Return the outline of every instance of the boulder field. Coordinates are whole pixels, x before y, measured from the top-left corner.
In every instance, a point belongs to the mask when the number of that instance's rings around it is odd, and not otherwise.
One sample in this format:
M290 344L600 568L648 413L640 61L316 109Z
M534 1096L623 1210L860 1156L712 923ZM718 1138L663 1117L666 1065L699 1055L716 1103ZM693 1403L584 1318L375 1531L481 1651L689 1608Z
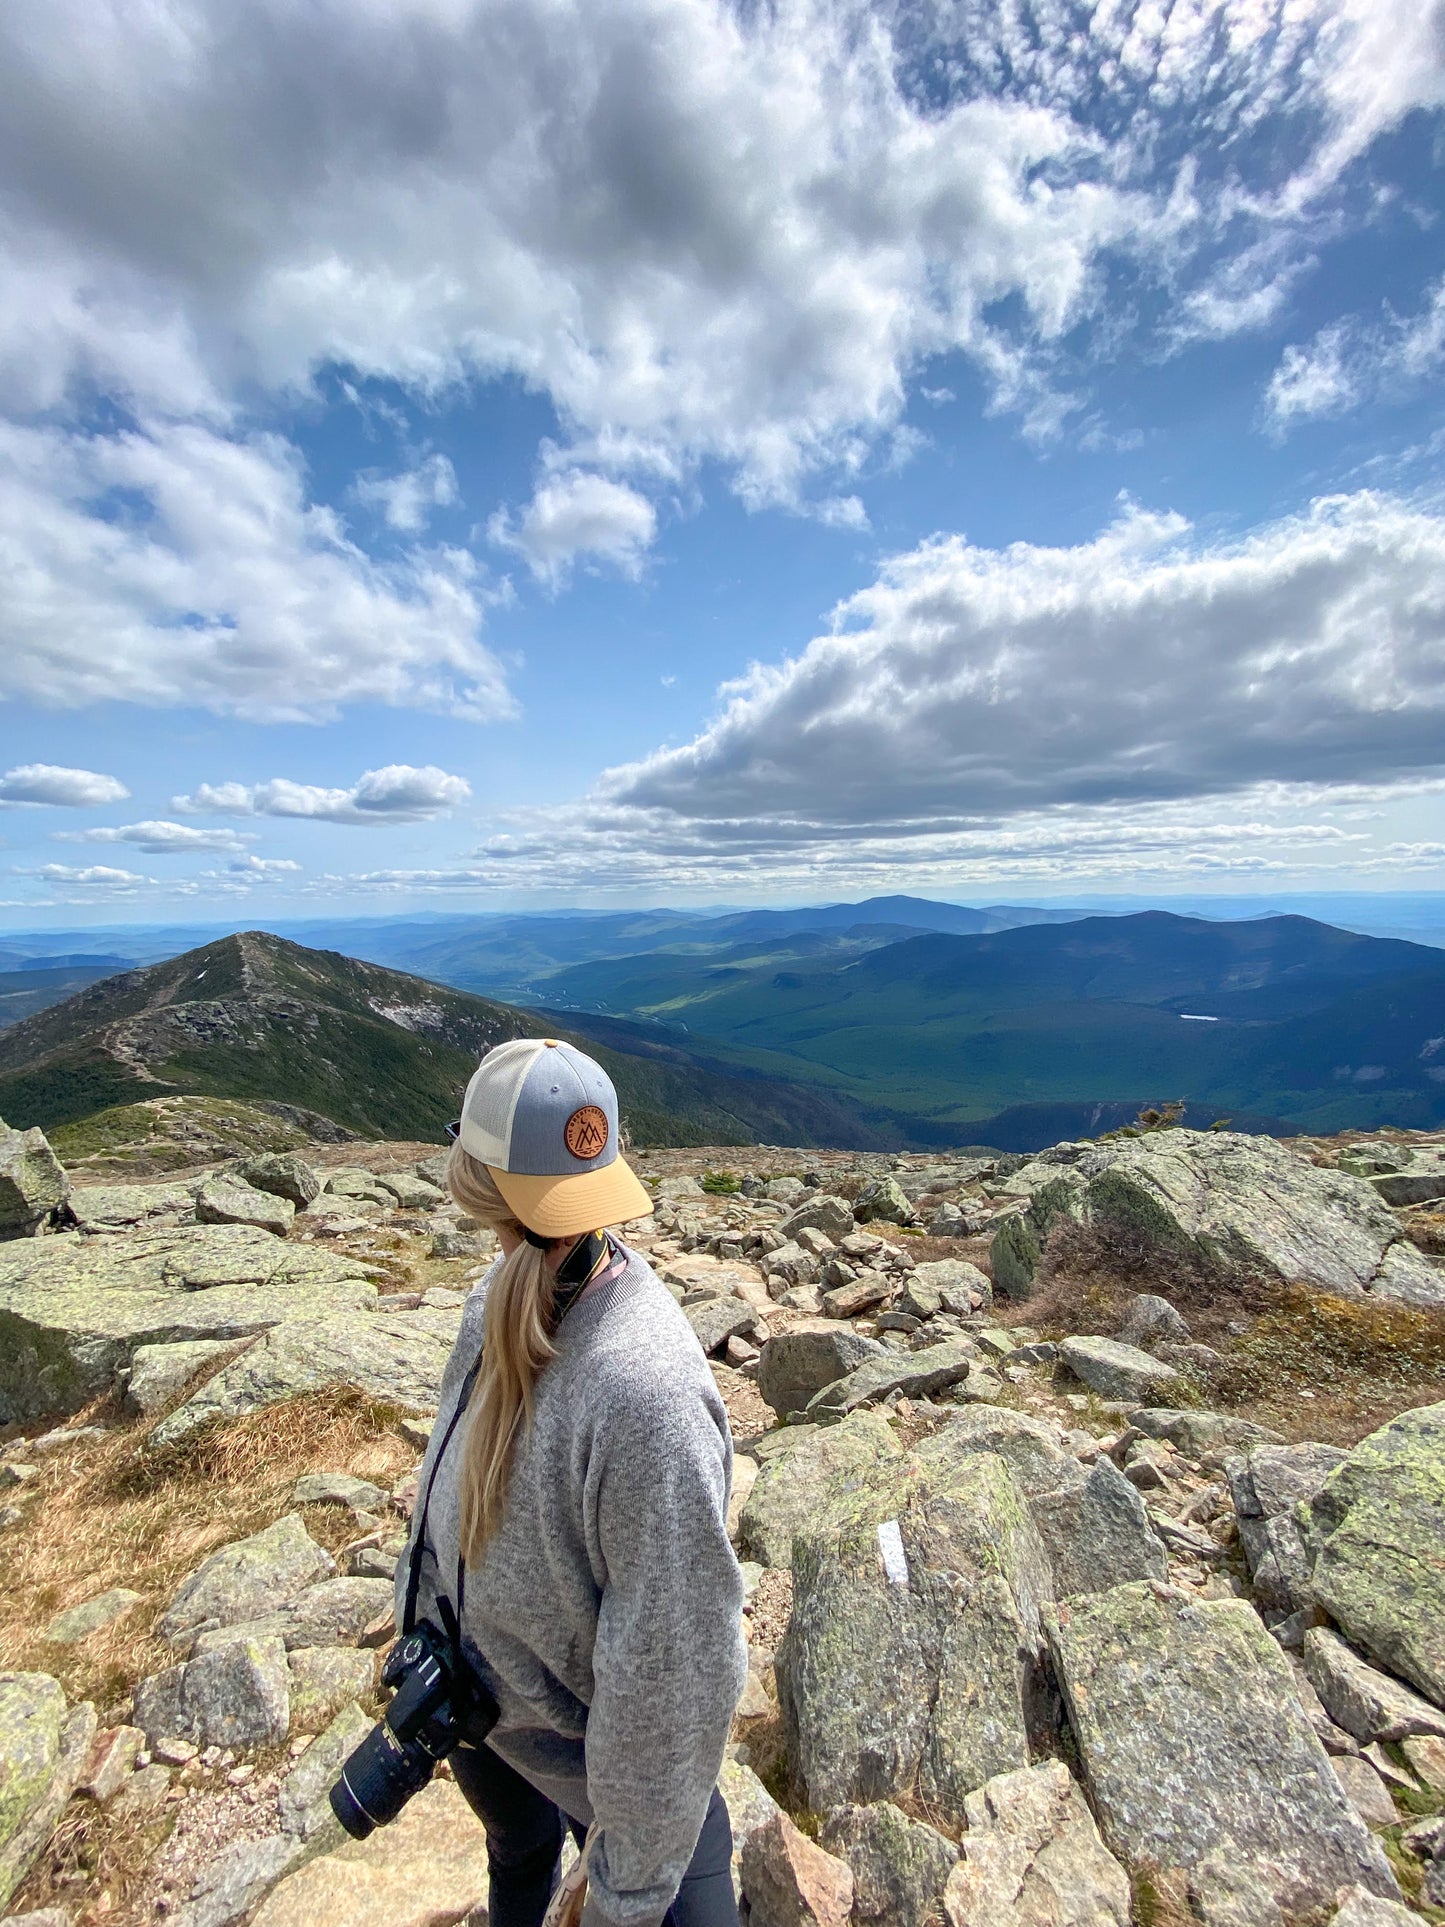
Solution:
M1340 1443L1284 1434L1211 1397L1221 1354L1191 1337L1199 1290L1247 1277L1434 1316L1445 1273L1408 1235L1415 1195L1392 1201L1375 1180L1430 1168L1434 1140L1326 1149L1175 1130L1005 1160L702 1152L641 1159L659 1209L622 1233L646 1252L712 1361L736 1440L732 1529L746 1577L750 1674L720 1781L735 1827L734 1883L758 1927L1114 1927L1155 1920L1219 1927L1400 1927L1445 1907L1445 1390ZM43 1927L164 1918L185 1927L426 1927L485 1918L486 1864L481 1832L444 1774L365 1844L341 1836L325 1798L342 1760L369 1726L413 1488L314 1463L289 1479L274 1514L158 1587L139 1558L122 1583L55 1597L0 1684L0 1910ZM419 1459L466 1293L484 1279L489 1241L445 1200L438 1161L364 1147L267 1155L149 1184L74 1187L40 1142L17 1147L6 1170L39 1173L0 1253L0 1536L42 1545L58 1467L123 1446L140 1468L327 1387L356 1387L394 1444ZM1152 1252L1149 1281L1102 1330L1039 1330L1018 1322L1070 1226ZM154 1857L101 1900L60 1846L80 1822L99 1843L147 1827ZM69 1657L139 1630L145 1665L89 1700L66 1693Z

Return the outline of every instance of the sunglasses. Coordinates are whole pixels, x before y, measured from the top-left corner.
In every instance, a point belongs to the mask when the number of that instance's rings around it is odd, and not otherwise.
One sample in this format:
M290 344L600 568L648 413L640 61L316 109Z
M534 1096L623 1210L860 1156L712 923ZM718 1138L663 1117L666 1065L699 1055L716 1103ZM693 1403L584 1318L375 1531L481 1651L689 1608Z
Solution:
M448 1139L453 1142L458 1141L463 1121L459 1119L445 1124L445 1133Z

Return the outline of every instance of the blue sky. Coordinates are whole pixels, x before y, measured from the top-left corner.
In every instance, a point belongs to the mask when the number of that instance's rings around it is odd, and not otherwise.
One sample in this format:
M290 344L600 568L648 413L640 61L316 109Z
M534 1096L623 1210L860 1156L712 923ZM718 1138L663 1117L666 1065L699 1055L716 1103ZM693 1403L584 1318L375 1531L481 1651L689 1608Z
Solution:
M1445 888L1445 388L1445 9L1415 0L1205 0L724 7L701 0L388 0L114 9L91 0L19 0L0 25L0 918L15 925L579 903L801 900L900 889L964 899Z

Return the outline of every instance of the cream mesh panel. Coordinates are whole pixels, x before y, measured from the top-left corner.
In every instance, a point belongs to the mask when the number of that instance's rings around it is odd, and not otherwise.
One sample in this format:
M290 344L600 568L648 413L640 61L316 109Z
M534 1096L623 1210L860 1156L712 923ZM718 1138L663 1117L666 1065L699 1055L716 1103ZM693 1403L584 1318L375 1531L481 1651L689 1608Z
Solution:
M513 1115L528 1072L544 1045L538 1040L520 1039L501 1044L488 1053L469 1087L465 1111L465 1149L486 1163L505 1170L508 1165Z

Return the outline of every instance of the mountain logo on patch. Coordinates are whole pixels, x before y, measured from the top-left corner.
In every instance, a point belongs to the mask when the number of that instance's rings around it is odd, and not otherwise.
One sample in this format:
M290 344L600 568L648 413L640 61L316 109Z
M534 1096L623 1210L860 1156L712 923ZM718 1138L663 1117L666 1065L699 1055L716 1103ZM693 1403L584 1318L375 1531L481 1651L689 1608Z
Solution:
M600 1107L591 1104L580 1107L569 1117L564 1130L564 1140L571 1155L580 1160L589 1160L597 1157L607 1147L609 1127L606 1115Z

